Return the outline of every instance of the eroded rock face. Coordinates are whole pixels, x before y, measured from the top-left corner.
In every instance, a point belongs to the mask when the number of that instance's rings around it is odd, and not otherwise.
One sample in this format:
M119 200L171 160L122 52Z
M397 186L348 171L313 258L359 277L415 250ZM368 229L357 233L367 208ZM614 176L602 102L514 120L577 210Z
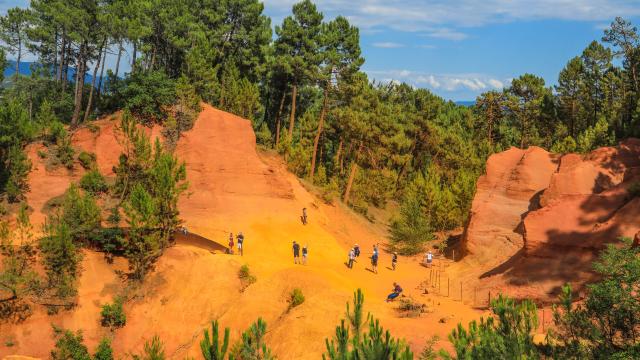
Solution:
M529 213L524 220L525 238L525 251L528 256L551 257L558 251L598 251L607 243L615 240L621 236L632 237L640 228L638 220L638 199L632 199L627 190L630 185L640 179L640 140L630 139L615 147L602 148L582 157L575 154L566 155L561 159L559 168L552 176L549 187L544 193L541 199L542 208Z
M513 148L490 157L487 164L487 173L479 179L477 189L464 239L468 262L483 270L478 279L480 287L496 288L513 296L525 295L540 300L553 300L562 284L569 282L579 289L586 283L595 279L590 266L604 246L622 236L633 237L640 229L640 198L631 198L628 188L640 180L640 139L629 139L614 147L601 148L583 156L577 154L555 155L538 148L523 150Z
M486 173L478 180L476 196L473 201L469 223L465 232L464 242L466 252L481 264L499 262L521 249L524 244L521 227L522 217L533 208L537 207L537 199L541 191L547 188L552 174L557 167L558 157L538 147L532 147L526 150L514 148L491 156L488 161Z

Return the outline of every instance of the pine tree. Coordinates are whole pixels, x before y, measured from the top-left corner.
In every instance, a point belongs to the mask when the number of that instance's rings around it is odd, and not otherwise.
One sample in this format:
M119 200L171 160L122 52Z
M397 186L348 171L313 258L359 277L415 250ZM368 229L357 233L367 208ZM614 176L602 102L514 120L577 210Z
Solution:
M210 339L208 330L204 329L204 339L200 342L201 352L203 357L207 360L224 360L227 353L228 348L229 344L229 338L230 332L229 328L225 328L223 341L224 342L220 343L219 338L219 328L218 321L212 321L211 326L211 337Z
M29 10L23 9L19 7L8 9L6 16L0 18L0 39L5 45L9 52L15 56L15 78L18 79L20 75L20 65L24 50L28 42L27 31L30 15Z

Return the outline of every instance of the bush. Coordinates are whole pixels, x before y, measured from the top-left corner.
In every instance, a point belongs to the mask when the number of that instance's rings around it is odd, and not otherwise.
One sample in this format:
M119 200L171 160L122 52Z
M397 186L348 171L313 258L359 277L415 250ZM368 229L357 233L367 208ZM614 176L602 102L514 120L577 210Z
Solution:
M289 305L289 310L302 304L305 300L305 298L303 294L301 289L297 288L294 288L290 294Z
M66 136L58 139L57 142L56 150L55 154L60 164L62 164L69 169L73 169L73 162L75 154L75 150L72 146L70 136Z
M126 80L117 83L116 93L127 109L140 121L144 123L162 123L167 115L166 108L176 102L176 95L175 82L171 79L162 71L135 71Z
M126 323L126 316L123 310L123 304L121 298L116 298L113 304L106 304L102 306L101 315L101 323L103 327L108 327L112 329L117 328L123 327Z
M67 360L71 359L76 360L91 360L91 357L87 348L83 343L82 333L79 331L76 333L58 328L54 327L54 334L56 338L55 349L51 353L51 358L54 360Z
M256 282L257 280L255 276L251 273L249 267L245 264L240 267L238 274L239 279L241 280L242 286L242 291L248 287L250 285Z
M68 225L74 240L79 241L84 241L89 239L94 232L100 229L101 223L101 211L96 202L95 198L90 193L82 194L75 185L71 185L67 191L63 200L62 221Z
M83 168L88 170L94 168L96 163L96 154L92 152L89 152L83 151L78 155L78 159Z
M636 181L632 183L627 190L628 196L632 199L636 197L640 197L640 181Z
M9 175L5 187L8 199L11 202L16 202L22 200L25 192L29 191L29 186L27 180L28 173L31 171L32 164L24 152L20 147L14 146L9 149L8 158L5 165L8 169Z
M113 349L112 349L110 340L106 338L103 338L99 344L93 357L94 360L113 360Z
M59 140L67 137L68 133L64 126L64 124L57 120L54 120L49 126L48 130L48 134L45 138L49 143L53 144L57 144Z
M104 177L98 170L94 169L84 174L80 181L80 187L84 190L94 195L106 192L108 188Z

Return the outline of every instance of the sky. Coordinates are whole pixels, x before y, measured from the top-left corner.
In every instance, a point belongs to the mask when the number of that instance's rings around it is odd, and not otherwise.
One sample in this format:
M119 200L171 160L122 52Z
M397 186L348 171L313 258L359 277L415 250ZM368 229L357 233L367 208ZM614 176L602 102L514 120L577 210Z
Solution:
M315 0L316 5L328 20L342 14L360 28L362 51L366 61L362 68L371 78L380 81L403 81L417 87L424 87L445 98L457 101L472 100L482 92L508 86L511 79L528 72L543 77L548 85L555 85L558 74L570 58L580 54L591 41L601 39L604 30L617 15L640 25L640 0ZM266 14L271 17L273 25L281 24L283 18L291 13L291 7L297 0L264 0ZM0 0L0 14L4 14L8 8L15 6L28 6L28 0ZM106 66L112 65L115 61L111 59Z

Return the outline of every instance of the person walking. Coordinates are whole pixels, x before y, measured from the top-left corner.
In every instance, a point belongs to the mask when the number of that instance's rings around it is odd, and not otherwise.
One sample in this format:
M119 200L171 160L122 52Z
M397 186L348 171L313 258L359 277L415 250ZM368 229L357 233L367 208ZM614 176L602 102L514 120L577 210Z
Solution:
M392 270L395 271L396 269L398 259L398 255L397 252L394 252L392 256Z
M378 253L376 252L374 252L371 257L371 259L372 271L377 274L378 258Z
M229 236L229 245L228 252L229 254L233 254L234 252L234 237L232 233L230 233Z
M303 225L306 225L307 223L307 210L308 209L304 208L302 210L302 215L301 217Z
M239 232L237 236L237 244L238 250L240 255L243 256L243 249L244 237L242 233L243 232Z
M295 241L293 241L293 248L294 264L299 264L300 262L300 248L299 244Z
M360 254L361 253L360 248L358 244L355 244L353 249L354 249L355 258L358 258Z
M308 249L306 244L302 249L302 264L305 265L307 264Z
M432 251L428 251L427 255L426 253L426 258L427 266L430 267L432 266L433 258L433 256Z
M348 266L351 270L353 267L353 263L355 259L355 252L353 248L349 251L348 256Z

